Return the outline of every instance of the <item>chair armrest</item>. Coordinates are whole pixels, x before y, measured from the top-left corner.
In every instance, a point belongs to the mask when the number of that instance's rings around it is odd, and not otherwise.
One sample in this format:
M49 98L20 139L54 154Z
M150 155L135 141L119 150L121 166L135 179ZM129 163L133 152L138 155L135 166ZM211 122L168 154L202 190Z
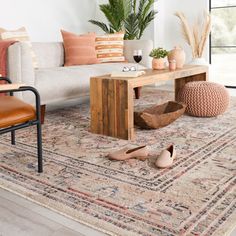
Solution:
M41 115L40 104L41 106L40 96L38 92L34 87L28 86L24 86L24 84L10 84L6 85L0 85L0 88L3 87L0 91L0 93L6 93L10 92L11 96L13 92L18 92L31 91L35 96L35 102L36 112L37 122L40 122Z
M12 82L9 78L0 76L0 81L4 81L8 83L8 84L12 84Z
M26 85L24 84L4 84L0 85L0 90L1 92L4 91L8 91L17 90L21 87Z

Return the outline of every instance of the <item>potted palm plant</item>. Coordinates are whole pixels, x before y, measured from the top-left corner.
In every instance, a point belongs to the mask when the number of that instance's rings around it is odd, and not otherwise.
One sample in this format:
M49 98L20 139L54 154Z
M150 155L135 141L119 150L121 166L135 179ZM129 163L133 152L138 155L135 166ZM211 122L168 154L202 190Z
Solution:
M145 31L149 25L154 19L157 12L153 10L154 0L109 0L108 4L102 4L99 6L101 10L105 16L109 24L100 21L94 20L89 20L91 23L96 25L102 29L106 33L113 33L117 32L124 31L125 33L124 39L131 40L137 39L139 40L143 35Z
M151 52L149 56L153 58L152 63L152 67L154 70L158 70L165 69L165 58L168 54L168 51L164 49L159 47L160 48L153 49Z

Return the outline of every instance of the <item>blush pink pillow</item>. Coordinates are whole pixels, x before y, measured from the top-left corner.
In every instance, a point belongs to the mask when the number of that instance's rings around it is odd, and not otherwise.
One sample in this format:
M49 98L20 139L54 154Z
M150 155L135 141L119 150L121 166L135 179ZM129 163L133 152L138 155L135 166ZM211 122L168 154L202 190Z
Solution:
M91 33L84 35L77 35L73 33L67 32L63 30L61 30L65 52L65 62L64 66L81 65L91 64L95 64L99 62L98 61L95 48L95 43L96 35L95 33Z

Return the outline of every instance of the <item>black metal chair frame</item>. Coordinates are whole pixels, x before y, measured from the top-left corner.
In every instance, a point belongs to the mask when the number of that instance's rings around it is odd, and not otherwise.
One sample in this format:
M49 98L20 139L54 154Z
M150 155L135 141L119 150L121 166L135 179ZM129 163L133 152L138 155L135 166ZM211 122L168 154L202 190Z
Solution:
M12 145L15 145L15 131L24 128L35 125L37 126L37 145L38 165L38 172L41 173L43 172L42 143L42 138L41 123L40 104L40 96L37 90L34 88L30 86L22 86L17 89L5 90L0 91L0 93L10 93L10 97L11 95L12 97L15 92L19 92L30 91L34 93L36 100L36 105L35 103L36 111L36 119L20 124L5 128L0 128L0 135L6 133L11 132L11 141ZM4 77L0 77L0 81L6 81L7 83L12 84L11 80L8 78Z

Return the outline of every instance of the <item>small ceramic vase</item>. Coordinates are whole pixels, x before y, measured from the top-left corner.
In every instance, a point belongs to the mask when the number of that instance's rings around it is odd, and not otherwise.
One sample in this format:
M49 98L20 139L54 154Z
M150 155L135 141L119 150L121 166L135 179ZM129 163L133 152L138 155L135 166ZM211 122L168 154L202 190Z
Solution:
M184 63L185 65L186 55L184 51L181 47L175 47L174 49L170 51L168 55L168 59L169 61L174 60L176 61L176 68L181 69L179 68L183 68Z
M159 59L153 58L152 63L152 68L155 70L160 70L165 69L165 59L163 58L157 58Z
M172 71L176 70L176 61L174 60L170 60L169 63L169 70Z

